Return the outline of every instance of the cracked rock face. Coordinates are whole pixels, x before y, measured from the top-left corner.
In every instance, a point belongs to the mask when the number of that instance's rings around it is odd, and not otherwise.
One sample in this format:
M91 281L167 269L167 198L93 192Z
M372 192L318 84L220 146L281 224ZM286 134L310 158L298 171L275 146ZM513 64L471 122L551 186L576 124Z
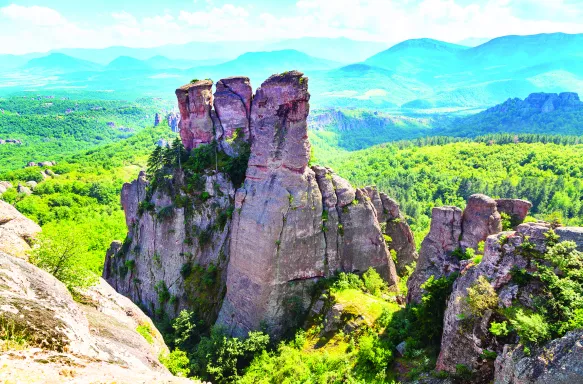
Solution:
M243 335L265 324L272 335L280 336L310 304L309 288L318 279L338 271L363 272L373 265L391 285L397 281L394 266L386 248L376 216L376 211L365 191L356 191L348 182L326 169L308 166L310 147L307 135L307 118L309 111L308 79L296 71L270 77L257 91L251 109L251 154L245 185L236 194L236 209L233 220L226 296L217 322L225 326L235 335Z
M583 329L567 333L564 337L550 342L535 351L531 351L529 357L525 354L522 347L513 345L505 345L503 351L497 358L495 362L495 371L494 384L545 384L549 383L560 384L570 384L583 382Z
M499 205L505 212L512 212L520 217L526 217L528 210L524 211L530 203L522 200L494 200L487 196L480 194L469 196L466 208L463 212L457 207L442 207L434 209L429 233L422 243L419 258L416 269L408 281L408 303L414 302L419 303L424 293L420 286L432 275L437 279L459 271L462 266L469 262L461 263L459 259L452 254L456 250L464 251L469 248L476 250L480 242L484 241L491 235L502 232L501 216L498 210Z
M441 350L437 363L437 369L455 372L457 364L463 364L479 373L486 382L490 382L495 366L481 357L486 349L503 355L496 361L497 382L506 383L524 383L561 382L559 381L537 381L541 377L551 377L542 372L536 369L523 371L519 367L536 367L534 360L513 359L508 353L510 347L507 346L488 332L489 320L496 320L492 311L488 311L480 318L470 315L465 305L468 289L483 275L499 297L498 306L503 309L516 303L536 311L532 298L541 294L538 284L534 282L521 286L513 282L511 272L513 268L523 269L529 267L529 261L521 254L521 245L528 240L540 252L546 252L546 233L552 228L546 223L525 223L518 226L516 230L489 236L485 245L485 252L481 263L465 271L455 282L444 317L444 328L441 345ZM571 236L561 237L560 241L583 241L583 233L576 228L565 227L562 232ZM515 366L517 360L521 361ZM559 360L558 365L563 364Z
M210 112L212 107L213 101L212 88L213 82L209 80L199 80L193 83L185 85L176 91L181 118L179 124L181 138L184 145L189 150L197 147L201 144L210 143L214 136L214 127Z
M218 267L218 285L213 293L205 289L205 298L213 300L204 310L209 325L216 321L237 336L246 336L249 331L267 327L267 331L276 338L295 325L310 305L310 289L317 280L340 271L362 273L372 266L390 285L397 284L396 270L379 224L379 212L385 212L381 196L375 188L356 189L330 169L308 165L310 154L307 126L309 107L308 79L301 72L293 71L270 77L253 94L247 77L236 77L219 80L213 97L211 81L199 81L179 88L176 92L181 113L180 127L183 144L190 149L215 140L227 155L236 156L241 143L250 143L250 155L244 184L236 191L226 175L208 172L205 192L211 197L203 205L173 208L170 215L163 214L178 199L189 198L174 181L163 190L152 191L148 198L148 182L143 172L136 181L123 186L122 198L129 234L126 243L114 242L106 259L104 278L120 292L146 307L151 313L161 308L173 318L181 309L192 309L198 293L191 290L182 270L185 263L191 262L206 268L212 263ZM207 246L189 242L189 227L211 233ZM234 215L217 231L217 215L231 208ZM164 285L167 289L173 303L162 302L160 290ZM185 176L176 171L172 180L181 180Z

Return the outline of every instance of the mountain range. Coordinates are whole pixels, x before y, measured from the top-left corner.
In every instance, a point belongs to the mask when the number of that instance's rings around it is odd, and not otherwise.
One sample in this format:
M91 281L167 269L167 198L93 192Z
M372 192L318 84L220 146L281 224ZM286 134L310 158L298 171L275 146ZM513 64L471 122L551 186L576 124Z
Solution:
M195 43L146 49L114 47L101 50L77 49L61 50L39 58L36 54L21 56L0 55L0 81L6 83L0 92L6 94L24 90L42 91L41 83L52 90L81 88L85 91L109 90L119 97L157 96L168 94L179 84L188 82L193 78L211 78L216 80L239 73L247 74L256 88L259 81L274 73L295 69L301 70L309 76L313 105L320 107L359 107L373 109L397 109L405 113L429 113L447 111L480 110L513 97L524 98L534 92L583 92L583 34L573 35L557 33L525 36L503 36L474 47L464 46L431 39L408 40L383 50L383 44L350 40L307 38L259 44L247 43ZM345 65L350 58L354 63Z

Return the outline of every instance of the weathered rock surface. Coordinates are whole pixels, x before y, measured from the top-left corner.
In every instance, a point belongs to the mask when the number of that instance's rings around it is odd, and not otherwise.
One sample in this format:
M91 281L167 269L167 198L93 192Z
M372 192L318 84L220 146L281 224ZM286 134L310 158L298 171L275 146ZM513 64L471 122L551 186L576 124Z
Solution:
M376 196L379 194L380 206L377 210L377 215L380 221L386 222L385 234L389 236L392 240L389 246L390 250L395 250L397 258L397 271L401 274L405 272L407 266L417 261L418 257L416 249L415 240L412 232L404 216L401 212L398 203L383 193L378 194L372 191L373 197L373 201L377 201Z
M561 241L570 241L574 242L577 246L577 250L583 252L583 227L559 227L554 229L557 235L559 235Z
M469 197L462 219L462 237L459 245L463 249L471 248L475 249L479 242L484 241L489 235L498 233L502 231L501 217L497 210L497 204L495 200L487 196L480 194L476 194Z
M61 362L76 361L75 371L84 371L86 364L107 367L114 371L128 370L137 374L170 379L169 372L157 361L158 353L168 351L162 338L149 319L131 302L117 293L103 281L84 294L87 304L81 305L76 303L65 286L51 275L25 261L0 252L0 315L5 322L12 324L17 331L25 334L30 347L37 347L43 350L31 350L30 355L36 354L54 356L45 363L53 368ZM152 340L151 344L136 331L137 325L147 325L150 329ZM2 358L10 361L10 355ZM28 362L35 365L31 358ZM17 374L17 370L10 373Z
M210 143L214 137L214 126L211 117L211 110L213 102L212 87L214 83L210 80L198 80L193 83L185 85L176 91L181 117L179 124L182 141L187 150L195 148L201 144Z
M467 290L474 285L480 276L486 277L499 298L498 306L503 308L518 303L524 307L534 309L532 298L540 294L538 285L534 282L521 287L512 281L511 269L515 268L524 269L529 267L529 261L523 255L521 246L527 240L534 245L535 251L546 252L546 234L552 227L546 223L525 223L518 226L515 231L505 232L488 237L482 262L477 266L470 268L456 280L444 317L444 329L441 346L441 351L437 363L437 369L455 372L456 365L463 364L476 371L486 380L492 377L494 366L480 356L486 350L501 353L504 345L487 330L493 315L492 311L487 311L478 318L470 314L466 304ZM578 228L567 228L561 231L568 236L561 237L561 241L574 240L583 242L583 232ZM524 383L518 380L509 382Z
M184 182L183 172L177 171L165 188L158 188L149 198L147 190L149 184L143 171L136 181L123 185L121 202L125 212L128 236L124 245L119 242L113 242L106 256L103 276L117 291L144 306L151 315L160 308L172 318L185 308L191 309L202 294L209 299L204 302L200 315L212 323L216 318L224 292L224 281L229 252L229 219L225 216L225 222L219 224L220 213L232 210L234 190L231 182L222 174L204 176L204 189L199 193L205 193L208 197L204 202L194 196L187 196L180 189ZM201 273L211 267L216 273L216 285L204 288L201 284ZM150 205L150 209L143 209L145 204Z
M526 217L532 205L529 201L517 199L496 199L497 209L499 213L504 213L510 216L513 227L522 223Z
M407 282L408 290L407 302L420 302L423 292L421 285L426 282L433 275L436 279L450 274L459 270L459 260L452 255L452 252L459 247L459 243L462 231L462 210L456 207L439 207L432 210L432 218L430 226L430 231L422 243L416 269Z
M232 139L235 134L246 141L249 139L249 128L252 91L249 78L245 77L231 77L219 81L216 85L216 91L214 97L214 107L218 118L220 122L221 132L216 133L223 149L227 154L232 155L237 154L237 149L233 147Z
M496 201L487 196L480 194L469 196L466 208L462 214L459 208L452 207L434 208L430 231L421 246L420 255L416 269L408 281L408 302L420 302L424 291L419 287L432 275L437 279L459 271L462 264L466 265L469 262L461 263L459 259L451 254L456 250L465 251L470 248L476 250L480 242L484 241L491 235L502 232L501 216L498 211L498 207L515 218L517 223L521 222L527 214L530 203L522 200L502 199Z
M502 353L497 357L495 364L494 384L570 384L583 382L583 331L579 330L568 333L564 337L552 341L536 350L532 351L529 356L525 355L521 346L505 345Z
M27 253L30 249L30 242L41 229L36 223L24 216L11 205L3 201L0 201L0 251L4 252L13 256L25 259L27 258Z
M252 102L250 126L252 140L251 153L244 185L236 193L227 281L227 293L217 323L226 326L233 335L243 335L264 325L272 335L280 336L310 305L309 288L313 283L337 270L363 272L370 266L375 267L391 285L397 281L394 266L391 260L376 217L376 211L365 190L355 190L348 182L322 167L308 168L310 146L307 136L307 118L309 111L308 81L301 73L293 71L271 77L257 90Z

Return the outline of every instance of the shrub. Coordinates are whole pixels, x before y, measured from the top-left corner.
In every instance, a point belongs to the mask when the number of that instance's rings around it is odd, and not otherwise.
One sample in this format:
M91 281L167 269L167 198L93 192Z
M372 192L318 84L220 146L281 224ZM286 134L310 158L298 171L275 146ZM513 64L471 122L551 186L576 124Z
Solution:
M340 291L348 289L363 289L364 285L361 279L356 274L348 273L340 272L336 281L332 286L332 290Z
M498 297L494 289L484 276L480 276L471 287L467 288L467 294L466 301L472 314L477 317L481 317L487 309L495 309L498 304Z
M503 321L499 323L497 322L492 322L490 325L490 332L494 335L499 337L503 337L507 336L510 332L508 329L508 323L507 321Z
M152 336L153 332L150 326L150 324L146 323L141 323L137 326L136 330L139 334L143 336L146 341L150 344L153 344L154 340Z
M548 325L540 314L526 314L522 309L518 309L510 321L523 343L537 344L546 341L550 338L550 333Z
M371 294L377 296L381 296L382 290L386 288L386 284L379 274L374 268L370 267L363 275L362 279L366 288Z
M181 377L187 377L190 372L190 367L189 369L190 362L186 352L180 350L180 349L176 349L170 353L163 353L159 355L159 360L173 375Z
M372 372L376 374L385 372L390 362L391 364L393 357L390 346L383 342L376 333L368 333L362 336L361 336L358 342L359 348L357 355L357 370Z

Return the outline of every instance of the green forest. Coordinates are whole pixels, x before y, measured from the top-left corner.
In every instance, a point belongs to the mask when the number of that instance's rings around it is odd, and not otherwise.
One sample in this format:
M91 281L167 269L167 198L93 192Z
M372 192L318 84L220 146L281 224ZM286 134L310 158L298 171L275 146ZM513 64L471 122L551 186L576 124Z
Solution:
M150 98L133 101L86 99L71 99L67 97L41 96L23 96L19 97L0 98L0 140L12 139L20 140L22 144L8 144L0 145L0 171L22 168L29 162L58 161L78 151L93 148L127 138L144 128L153 125L155 113L161 111L164 105L162 101Z

